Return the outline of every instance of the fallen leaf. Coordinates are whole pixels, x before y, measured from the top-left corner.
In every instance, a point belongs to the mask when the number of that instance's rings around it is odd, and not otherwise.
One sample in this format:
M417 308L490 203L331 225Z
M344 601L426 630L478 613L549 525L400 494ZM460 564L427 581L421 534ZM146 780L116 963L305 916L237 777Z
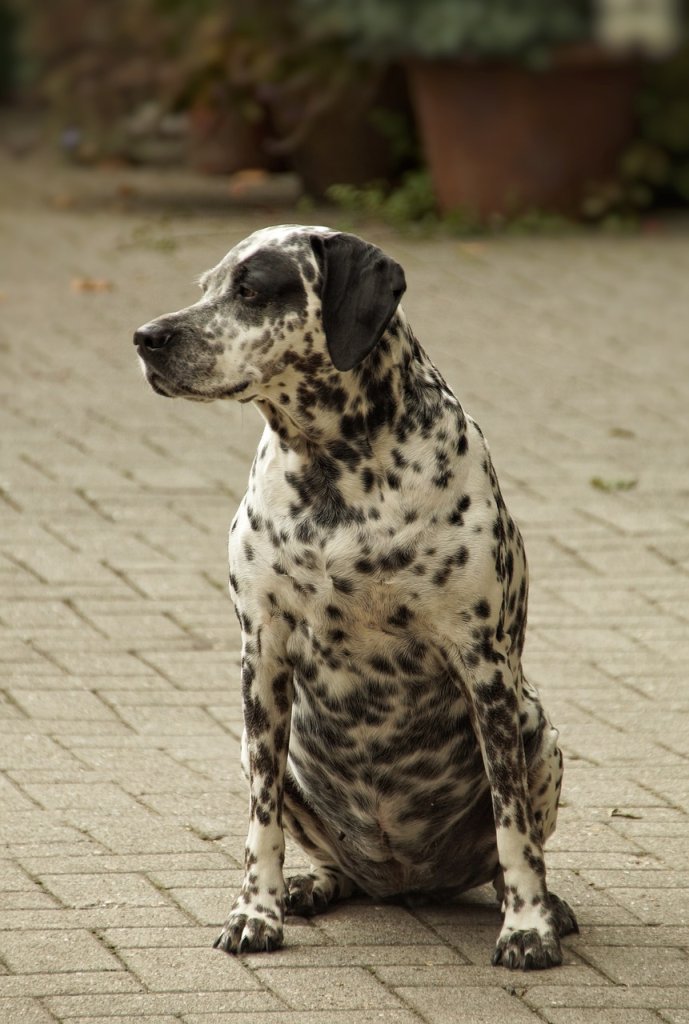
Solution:
M486 244L482 242L464 242L459 244L459 249L461 253L474 259L482 259L486 252L487 248Z
M117 185L115 192L118 198L123 199L130 199L138 196L139 190L134 186L128 183L122 182Z
M112 290L113 285L110 280L102 278L80 277L74 277L71 282L71 288L75 293L94 292L104 292Z
M73 208L76 204L76 199L73 194L65 193L59 193L52 197L51 202L54 208L61 210L65 210Z
M604 479L598 476L591 478L590 483L592 487L605 492L626 491L633 489L637 486L638 480L634 478L632 479Z
M630 812L628 812L618 808L613 808L610 812L610 817L614 817L630 819L637 820L642 820L642 815L637 814Z
M268 172L262 169L247 169L237 172L231 176L228 187L229 195L240 196L250 192L257 186L261 186L268 180L270 176Z

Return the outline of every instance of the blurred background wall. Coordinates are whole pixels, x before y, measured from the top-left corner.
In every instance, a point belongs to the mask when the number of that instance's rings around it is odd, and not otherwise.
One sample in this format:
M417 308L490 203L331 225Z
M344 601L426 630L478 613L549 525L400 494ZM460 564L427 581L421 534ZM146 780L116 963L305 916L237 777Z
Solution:
M538 211L556 211L588 220L689 204L689 49L683 0L255 0L0 0L0 90L5 143L17 156L40 144L84 165L113 161L161 167L187 166L208 174L296 172L307 194L397 207L401 219L440 213L466 224Z

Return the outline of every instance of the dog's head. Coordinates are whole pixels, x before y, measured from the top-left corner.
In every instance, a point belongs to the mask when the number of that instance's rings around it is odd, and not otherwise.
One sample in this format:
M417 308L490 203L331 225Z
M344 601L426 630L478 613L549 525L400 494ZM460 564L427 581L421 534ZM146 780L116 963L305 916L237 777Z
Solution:
M377 345L395 312L406 286L402 268L381 250L355 236L323 228L286 225L259 230L233 248L219 264L201 277L202 298L191 306L150 321L135 332L134 340L148 383L161 395L207 401L235 396L242 401L268 396L277 383L306 367L346 373L362 362Z

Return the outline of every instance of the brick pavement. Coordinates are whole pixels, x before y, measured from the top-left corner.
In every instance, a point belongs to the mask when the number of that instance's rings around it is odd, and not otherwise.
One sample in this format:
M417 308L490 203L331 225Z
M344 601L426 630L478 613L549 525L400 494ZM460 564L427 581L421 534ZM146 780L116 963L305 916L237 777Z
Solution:
M240 875L247 802L239 768L238 634L226 592L226 528L242 491L261 422L253 410L229 405L200 406L156 399L139 375L130 340L132 329L154 314L191 301L194 277L252 228L279 219L304 219L293 211L195 213L187 202L172 215L141 201L117 173L80 173L15 163L1 167L0 361L2 368L0 503L1 814L0 1021L100 1024L124 1019L153 1024L369 1024L548 1021L552 1024L686 1024L689 1020L689 690L689 347L686 342L689 239L681 233L628 238L508 239L484 243L398 238L379 228L367 232L404 262L411 287L405 305L423 341L489 437L504 491L524 530L532 570L531 619L525 662L561 729L566 758L564 804L548 856L552 887L575 905L583 934L566 942L566 966L543 974L517 975L488 967L499 916L483 889L456 906L403 909L359 900L312 922L289 924L283 952L230 959L209 948Z

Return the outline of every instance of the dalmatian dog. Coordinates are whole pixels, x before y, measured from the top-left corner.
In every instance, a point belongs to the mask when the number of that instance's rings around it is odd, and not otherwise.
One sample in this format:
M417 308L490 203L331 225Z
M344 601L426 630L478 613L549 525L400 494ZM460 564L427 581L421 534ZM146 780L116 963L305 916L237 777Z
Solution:
M230 953L276 949L282 944L284 913L311 915L354 893L380 899L408 894L446 899L493 881L505 916L492 960L509 968L544 968L562 963L560 937L578 929L572 909L547 889L543 845L555 826L563 770L557 734L521 667L527 608L527 569L521 536L505 506L484 437L419 344L399 303L406 286L402 268L381 250L353 235L318 227L287 225L256 231L201 278L202 296L194 305L152 320L133 336L147 381L159 395L203 401L229 399L253 403L267 422L230 535L230 589L242 630L243 765L251 790L244 880L216 946ZM284 879L284 828L310 857L309 873Z

